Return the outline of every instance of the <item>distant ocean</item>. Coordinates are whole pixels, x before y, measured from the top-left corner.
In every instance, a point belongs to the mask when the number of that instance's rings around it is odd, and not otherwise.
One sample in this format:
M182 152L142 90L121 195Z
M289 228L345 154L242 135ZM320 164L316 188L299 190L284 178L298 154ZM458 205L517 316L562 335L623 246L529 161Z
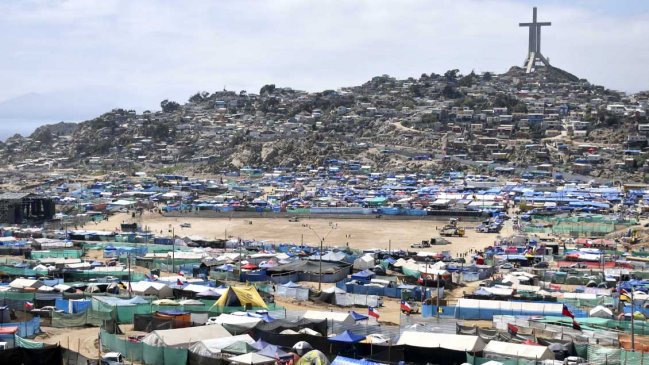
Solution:
M17 133L23 136L28 136L33 133L34 130L40 126L47 124L52 124L60 122L60 120L27 119L5 118L0 118L0 140L3 141Z

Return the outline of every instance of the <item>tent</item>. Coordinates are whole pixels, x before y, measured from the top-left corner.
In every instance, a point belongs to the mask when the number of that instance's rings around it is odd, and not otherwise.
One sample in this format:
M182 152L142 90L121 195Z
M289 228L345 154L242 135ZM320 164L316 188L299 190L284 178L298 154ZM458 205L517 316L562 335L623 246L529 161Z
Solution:
M274 364L276 360L273 358L261 355L252 352L245 354L229 358L227 361L236 364L250 365L263 364Z
M351 311L349 312L352 317L355 321L367 320L368 318L368 316L366 315L360 314L354 311Z
M351 325L355 324L355 320L349 313L337 312L320 311L312 310L307 310L303 316L304 319L306 319L318 321L327 320L328 322L332 322L336 324L340 324Z
M211 310L215 308L222 309L226 307L258 307L267 308L266 304L254 286L247 286L245 287L230 287L214 304L211 309Z
M244 341L237 341L221 349L222 353L234 355L241 355L256 351L256 349L250 344Z
M359 360L338 355L331 364L332 365L381 365L382 363L370 361L371 360L361 359Z
M163 330L156 330L145 336L142 340L143 343L152 346L178 347L181 348L186 347L190 344L196 342L209 339L228 337L232 336L222 325L212 325L210 326L204 326L192 327L190 331L186 328Z
M367 270L365 270L356 273L352 275L352 279L357 281L360 283L368 284L372 281L370 280L375 277L375 274L371 271Z
M297 361L296 365L329 365L330 363L326 356L321 351L317 350L311 350L305 354Z
M173 297L173 289L164 283L156 282L141 281L139 282L131 283L131 288L134 295L145 296L156 296L159 298L168 298Z
M396 345L405 345L428 348L441 348L455 351L470 352L477 352L482 351L485 346L484 340L477 336L461 335L441 333L422 332L410 331L404 331L401 335Z
M360 257L355 260L354 259L353 268L357 270L363 270L372 268L375 264L375 260L373 254L367 254L365 255Z
M256 352L261 355L266 356L277 359L278 358L292 358L293 354L284 351L277 346L275 345L269 345L262 349L263 350Z
M227 314L222 314L215 318L210 318L209 323L221 325L231 333L235 334L240 333L244 333L257 326L262 320L261 318L257 318L248 316L244 316Z
M489 358L501 359L502 358L540 360L554 360L554 353L546 346L518 344L498 341L491 340L484 348L484 357Z
M244 335L233 336L229 337L224 337L200 341L193 344L188 348L189 351L198 355L206 357L215 357L224 348L233 344L237 342L244 342L251 345L255 343L254 339L245 333ZM251 351L255 351L255 349Z
M589 311L589 316L591 317L608 318L608 319L612 318L613 314L611 310L603 306L600 305L593 308Z
M345 331L338 335L331 337L327 338L331 341L336 342L352 343L356 343L361 341L365 339L365 336L355 334L349 330L345 330Z

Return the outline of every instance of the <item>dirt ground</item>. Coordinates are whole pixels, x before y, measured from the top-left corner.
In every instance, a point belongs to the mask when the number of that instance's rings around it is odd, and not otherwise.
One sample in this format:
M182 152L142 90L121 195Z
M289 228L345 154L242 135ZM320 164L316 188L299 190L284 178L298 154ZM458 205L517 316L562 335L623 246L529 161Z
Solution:
M402 249L409 248L411 244L439 236L439 230L446 223L437 221L419 220L346 219L333 220L325 219L303 219L298 222L290 222L284 218L180 218L164 217L158 214L146 213L141 217L131 218L128 214L123 213L112 216L108 221L86 225L85 229L117 230L122 222L135 222L161 235L169 235L172 228L177 236L182 237L196 235L211 239L231 237L266 241L274 243L296 243L317 244L323 237L325 246L332 247L343 247L347 245L354 249L368 249L372 248L387 249ZM465 237L447 237L451 245L434 246L425 250L432 252L450 251L454 254L466 252L470 249L480 249L493 244L498 234L477 233L473 228L478 222L460 223L467 228ZM509 220L500 234L506 236L512 233L511 224ZM191 228L180 228L181 223L191 223Z
M98 327L81 328L65 328L41 327L43 333L35 338L36 341L41 341L48 344L59 344L63 347L75 351L88 358L93 359L99 359L99 347L98 343L99 329Z

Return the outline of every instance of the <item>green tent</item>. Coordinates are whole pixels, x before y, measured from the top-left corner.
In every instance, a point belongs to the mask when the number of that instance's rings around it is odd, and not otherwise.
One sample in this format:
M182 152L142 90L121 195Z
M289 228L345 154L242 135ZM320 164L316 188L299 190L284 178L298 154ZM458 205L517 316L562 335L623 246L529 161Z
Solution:
M242 341L237 341L226 347L220 350L223 353L234 355L240 355L258 351L257 349L246 342Z

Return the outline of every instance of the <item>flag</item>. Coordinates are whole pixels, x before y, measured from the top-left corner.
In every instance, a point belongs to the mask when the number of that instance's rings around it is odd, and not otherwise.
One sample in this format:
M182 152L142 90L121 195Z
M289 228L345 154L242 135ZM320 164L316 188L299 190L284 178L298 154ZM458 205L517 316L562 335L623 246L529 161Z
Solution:
M400 307L402 311L406 311L410 312L412 309L411 307L406 301L402 300L400 306Z
M30 310L34 309L34 304L32 302L26 301L24 304L24 309L26 310Z
M563 305L562 314L563 316L567 316L573 319L574 321L574 315L572 313L565 304Z
M182 286L183 286L183 282L179 279L177 279L177 285Z
M369 306L371 307L368 307L368 315L373 317L377 319L381 316L380 315L378 311L373 307Z
M511 336L515 336L517 333L519 329L516 325L509 323L508 322L507 327L508 332Z
M573 329L581 331L581 327L580 326L574 318L573 321L572 325Z

